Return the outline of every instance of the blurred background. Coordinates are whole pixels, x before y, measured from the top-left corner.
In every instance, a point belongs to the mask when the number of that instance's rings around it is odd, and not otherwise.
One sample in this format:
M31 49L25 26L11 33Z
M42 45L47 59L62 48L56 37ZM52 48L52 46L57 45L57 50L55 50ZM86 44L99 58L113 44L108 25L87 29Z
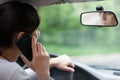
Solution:
M119 54L120 52L120 27L119 23L118 26L114 27L98 27L82 26L80 22L80 14L83 12L90 11L94 11L96 10L96 6L103 6L105 11L106 10L109 11L113 11L117 16L119 22L120 16L120 8L119 10L120 4L119 6L120 0L106 0L104 1L95 1L85 2L70 4L69 3L65 4L55 5L49 6L45 6L41 7L38 9L41 19L41 23L39 27L41 34L39 38L39 41L45 46L47 51L50 53L55 53L60 55L62 54L66 54L72 57L73 56L92 55L103 54L101 55L114 54Z

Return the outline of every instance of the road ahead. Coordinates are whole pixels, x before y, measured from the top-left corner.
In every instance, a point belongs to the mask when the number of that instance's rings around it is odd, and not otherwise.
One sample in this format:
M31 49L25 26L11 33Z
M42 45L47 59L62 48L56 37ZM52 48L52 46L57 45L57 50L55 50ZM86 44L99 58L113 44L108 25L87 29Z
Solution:
M72 60L78 61L78 62L91 65L91 64L94 65L94 64L97 65L101 65L113 67L118 68L120 68L120 53L113 53L115 54L103 55L97 55L83 56L76 56L72 57Z

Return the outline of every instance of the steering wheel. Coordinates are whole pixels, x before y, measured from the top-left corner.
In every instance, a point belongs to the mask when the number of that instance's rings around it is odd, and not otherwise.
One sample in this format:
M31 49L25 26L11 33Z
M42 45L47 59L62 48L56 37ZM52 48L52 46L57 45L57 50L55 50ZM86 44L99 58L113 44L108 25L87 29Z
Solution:
M73 72L69 72L67 71L61 70L55 67L54 66L51 70L50 68L50 76L55 80L73 80ZM52 58L60 56L55 54L50 54L51 59Z

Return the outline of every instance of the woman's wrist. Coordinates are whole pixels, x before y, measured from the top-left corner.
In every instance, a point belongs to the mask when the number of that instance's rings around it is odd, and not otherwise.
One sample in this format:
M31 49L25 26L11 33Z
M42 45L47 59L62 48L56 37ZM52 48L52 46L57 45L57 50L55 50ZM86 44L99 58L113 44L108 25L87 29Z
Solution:
M56 62L55 58L51 58L50 61L50 68L55 67L56 63Z
M44 72L37 72L38 80L50 80L50 72L48 71Z

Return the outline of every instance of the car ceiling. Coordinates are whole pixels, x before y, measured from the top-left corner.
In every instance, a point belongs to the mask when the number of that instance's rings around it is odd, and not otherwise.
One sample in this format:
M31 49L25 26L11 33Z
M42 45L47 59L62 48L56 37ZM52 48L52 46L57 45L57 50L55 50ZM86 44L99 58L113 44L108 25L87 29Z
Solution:
M82 2L95 1L105 1L103 0L0 0L0 4L8 1L19 1L26 2L33 5L37 7L42 6L51 5L55 4L68 3L73 3Z

